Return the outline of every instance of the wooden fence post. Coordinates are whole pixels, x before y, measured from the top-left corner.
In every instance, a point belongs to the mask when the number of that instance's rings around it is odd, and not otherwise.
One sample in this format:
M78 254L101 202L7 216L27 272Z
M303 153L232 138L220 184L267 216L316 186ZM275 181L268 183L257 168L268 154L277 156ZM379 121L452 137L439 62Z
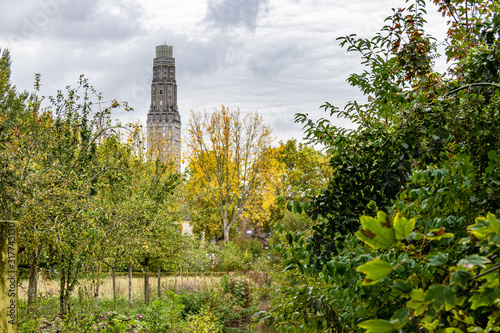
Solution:
M11 333L17 332L18 300L18 293L17 289L18 277L18 260L17 256L18 252L18 224L14 221L0 221L0 271L1 275L0 282L0 332Z

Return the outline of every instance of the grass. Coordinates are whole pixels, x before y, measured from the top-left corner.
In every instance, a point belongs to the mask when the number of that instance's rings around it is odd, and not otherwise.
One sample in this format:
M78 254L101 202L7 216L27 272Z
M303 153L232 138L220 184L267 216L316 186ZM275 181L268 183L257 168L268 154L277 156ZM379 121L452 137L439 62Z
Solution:
M206 275L182 276L162 275L160 284L162 293L166 290L170 290L177 292L182 289L187 291L201 289L220 283L220 276ZM59 292L59 281L55 280L45 279L39 276L38 283L38 296L43 298L52 297L57 297ZM95 278L80 278L76 287L74 296L78 295L82 298L93 298L95 293L96 285L96 279ZM102 275L99 288L99 299L113 299L112 279L110 274ZM128 275L124 274L116 274L116 288L117 298L124 298L128 299ZM134 301L144 298L144 277L140 277L136 275L132 278L132 291ZM151 300L158 297L158 287L157 275L155 274L149 276L150 294ZM28 280L23 280L19 287L19 299L27 300Z

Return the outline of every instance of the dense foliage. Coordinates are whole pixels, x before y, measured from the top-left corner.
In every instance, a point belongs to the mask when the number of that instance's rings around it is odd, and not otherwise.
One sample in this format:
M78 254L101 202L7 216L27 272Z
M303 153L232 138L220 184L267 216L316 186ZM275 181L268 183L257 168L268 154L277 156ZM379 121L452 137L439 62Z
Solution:
M353 131L336 127L327 118L314 122L300 113L295 120L304 124L306 136L311 142L324 144L331 157L330 164L333 174L326 189L309 203L295 205L296 212L304 210L316 220L309 238L299 233L287 233L287 244L276 246L284 259L284 272L277 275L280 283L276 291L274 305L267 316L283 328L316 331L346 331L366 329L370 332L415 331L422 327L429 331L491 331L499 326L498 268L500 264L496 239L496 219L488 213L499 215L500 89L500 21L498 1L433 1L449 20L446 54L450 66L449 73L443 74L434 71L434 61L438 58L435 39L425 33L425 1L407 2L408 7L395 10L380 33L370 39L350 35L340 38L340 45L360 53L366 69L363 73L350 75L349 84L360 88L367 98L366 103L351 102L342 110L328 103L322 107L332 116L348 118L357 126ZM380 209L390 214L378 213L378 230L365 226ZM379 246L369 242L380 238L391 239L390 245ZM395 225L411 220L402 233L391 224L394 219ZM358 238L372 247L367 248ZM364 280L360 272L368 274Z
M59 90L55 96L47 98L39 95L40 77L36 77L34 94L18 93L10 81L10 59L7 51L3 51L0 61L0 212L3 219L19 221L19 255L20 267L28 270L28 306L32 305L37 295L37 272L41 269L58 273L60 312L70 312L72 294L81 274L94 275L99 282L103 265L114 270L133 265L140 267L147 273L152 265L165 270L176 262L175 251L180 247L183 240L177 231L179 211L176 200L171 199L181 177L169 163L162 161L147 161L139 127L132 124L125 126L111 119L112 111L118 108L130 110L127 104L113 100L106 107L101 96L82 75L75 87L68 86L65 92ZM96 290L96 308L99 294Z

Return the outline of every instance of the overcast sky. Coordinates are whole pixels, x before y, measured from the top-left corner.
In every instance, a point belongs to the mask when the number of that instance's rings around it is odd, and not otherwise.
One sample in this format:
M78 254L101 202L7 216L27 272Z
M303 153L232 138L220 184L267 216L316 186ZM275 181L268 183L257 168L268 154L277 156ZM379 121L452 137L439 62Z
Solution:
M0 49L10 49L12 62L12 82L21 90L31 91L35 73L41 73L43 93L48 95L76 83L80 74L85 74L95 88L102 93L107 101L112 99L127 100L136 111L129 113L119 112L116 116L124 121L145 121L150 103L150 86L152 78L152 61L155 54L155 46L166 43L173 46L177 69L178 105L183 124L187 124L190 110L210 110L222 104L245 111L258 111L273 128L277 140L302 137L301 127L293 122L295 113L308 113L315 118L323 116L320 106L327 101L342 108L347 101L362 98L358 91L346 84L349 73L360 72L359 57L340 48L335 38L353 33L366 37L373 36L384 24L384 19L391 14L391 8L403 6L403 0L356 0L342 1L320 0L59 0L1 0L0 5ZM429 7L431 30L443 34L444 24L434 12L434 7Z

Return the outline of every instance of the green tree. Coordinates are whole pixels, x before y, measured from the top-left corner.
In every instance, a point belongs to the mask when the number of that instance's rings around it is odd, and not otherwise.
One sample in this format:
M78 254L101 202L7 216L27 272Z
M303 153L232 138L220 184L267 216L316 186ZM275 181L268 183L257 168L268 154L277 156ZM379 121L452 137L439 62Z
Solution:
M308 201L313 197L318 195L321 191L327 187L329 179L332 173L332 169L329 165L329 157L318 150L294 139L284 142L280 142L281 153L278 160L284 164L285 172L283 175L283 189L281 195L287 200L304 201Z
M95 183L102 170L97 167L96 158L96 148L102 138L117 127L109 118L111 110L121 105L114 100L108 108L101 108L101 103L93 104L92 99L103 100L82 76L76 88L69 87L66 94L59 91L56 96L45 99L34 94L25 101L27 105L14 104L5 111L4 120L9 121L5 134L8 140L3 141L1 146L2 174L9 174L9 182L3 183L4 205L5 209L13 219L20 221L20 263L30 268L30 277L28 302L30 306L36 294L36 271L39 266L51 267L59 270L60 284L60 305L62 314L69 310L69 299L79 271L88 256L85 250L85 231L81 226L81 221L87 219L87 210L96 192ZM37 91L39 84L38 76L34 85ZM43 103L48 101L48 106L43 107ZM6 90L8 96L13 90Z

